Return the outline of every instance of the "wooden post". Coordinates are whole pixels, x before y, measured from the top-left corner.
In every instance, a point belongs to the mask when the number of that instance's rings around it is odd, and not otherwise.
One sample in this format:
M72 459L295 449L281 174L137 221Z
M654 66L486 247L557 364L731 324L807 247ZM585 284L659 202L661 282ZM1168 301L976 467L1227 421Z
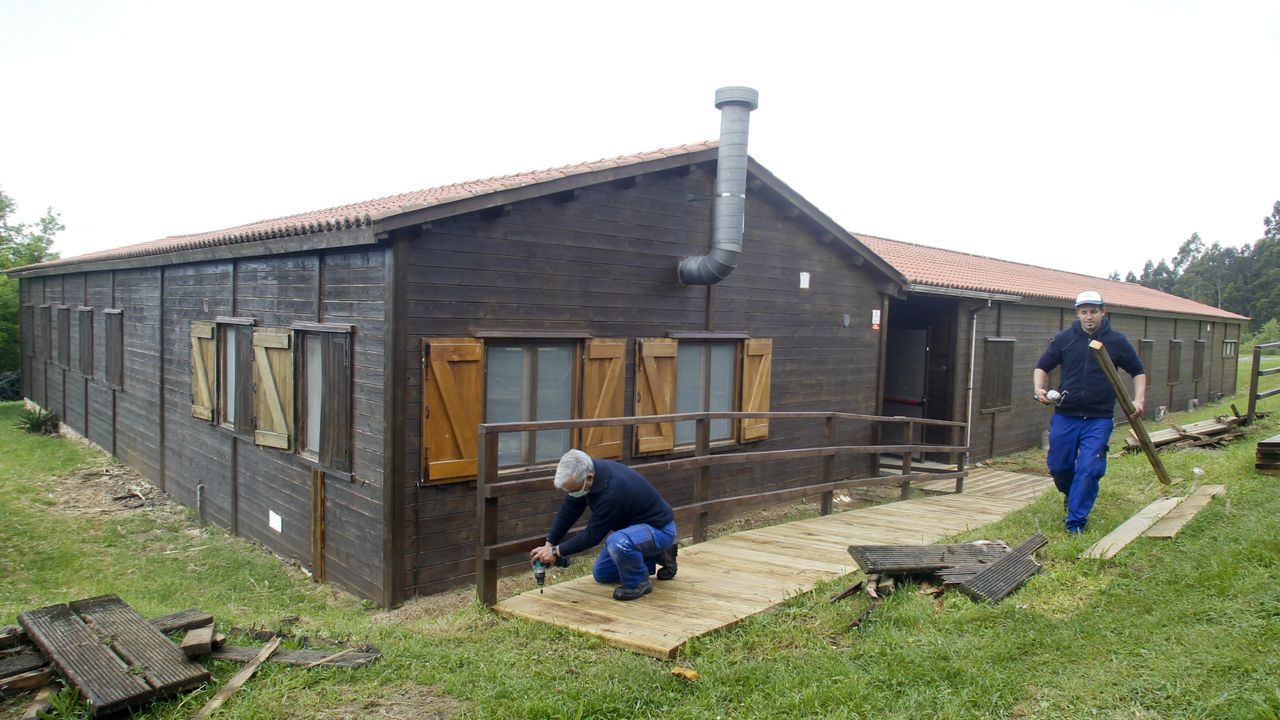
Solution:
M966 467L966 461L968 450L967 447L965 450L958 452L957 471L963 474L956 478L955 493L962 494L964 489L964 483ZM965 435L965 426L961 425L953 426L952 433L952 443L955 447L961 445Z
M912 473L912 468L913 450L904 450L902 454L901 473L904 477ZM914 430L915 426L913 421L907 420L904 426L904 434L905 444L908 446L914 445ZM903 480L899 482L900 488L900 499L905 500L910 498L912 493L910 482L909 480Z
M1262 349L1261 345L1255 345L1252 352L1252 363L1250 377L1250 383L1247 410L1243 424L1247 425L1252 424L1255 418L1256 406L1260 376L1260 368L1262 353Z
M834 481L834 455L825 455L822 460L822 483L829 484ZM833 507L833 490L828 490L822 493L821 499L820 514L825 516L831 514ZM825 447L831 447L834 442L834 416L829 416L825 419L824 430Z
M700 457L710 456L710 420L704 417L697 420L696 425L695 456ZM698 470L694 483L694 501L700 503L707 500L710 481L711 468L707 465L703 465ZM701 510L695 515L693 537L695 544L707 540L708 520L708 511Z
M1110 382L1125 414L1129 418L1132 429L1160 481L1168 486L1171 481L1143 424L1115 367L1102 343L1094 339L1089 344L1106 376Z
M497 603L497 559L488 557L488 549L497 543L498 514L498 498L487 496L486 488L497 479L498 459L498 433L488 433L485 424L479 424L478 431L479 450L477 462L477 519L478 535L476 551L476 579L478 600L490 608Z

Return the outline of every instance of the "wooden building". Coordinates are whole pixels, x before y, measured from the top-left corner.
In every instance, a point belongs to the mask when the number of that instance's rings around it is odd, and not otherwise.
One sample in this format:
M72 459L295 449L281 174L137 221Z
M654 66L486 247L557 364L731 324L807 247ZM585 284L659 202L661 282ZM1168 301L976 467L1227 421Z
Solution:
M708 251L718 147L710 143L455 185L196 235L182 236L21 268L23 394L211 521L297 562L320 577L386 605L470 582L475 573L475 429L477 422L601 417L701 410L875 410L882 334L873 319L906 284L899 273L753 160L749 165L743 251L733 274L716 285L685 285L677 280L677 262ZM508 441L499 453L505 476L548 466L570 445L628 462L688 454L694 428L666 424L620 435L544 433ZM821 444L822 424L721 422L712 427L716 447L788 448ZM814 470L814 461L757 467L715 479L720 496L780 488ZM545 530L559 495L549 488L503 516L502 535L519 538ZM686 475L653 476L674 505L690 499ZM872 441L869 427L840 428L852 444ZM845 475L870 474L869 460L838 468Z
M971 459L978 460L1038 445L1052 413L1033 398L1032 372L1051 336L1075 322L1074 299L1083 290L1101 291L1113 327L1126 335L1140 354L1149 375L1145 415L1185 410L1236 392L1238 345L1245 317L1142 286L859 234L857 238L899 270L909 280L905 298L892 298L888 315L886 378L883 409L885 413L969 422Z

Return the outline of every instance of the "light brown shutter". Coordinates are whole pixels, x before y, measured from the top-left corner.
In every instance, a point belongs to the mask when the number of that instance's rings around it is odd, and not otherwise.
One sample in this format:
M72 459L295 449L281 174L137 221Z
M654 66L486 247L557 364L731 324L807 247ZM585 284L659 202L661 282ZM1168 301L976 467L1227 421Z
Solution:
M675 406L677 340L664 338L643 338L637 340L635 394L635 411L637 416L671 414ZM638 424L635 429L636 452L640 454L670 451L674 446L674 422Z
M621 417L624 407L624 391L626 339L609 339L600 338L586 340L582 390L583 398L583 418L598 418ZM622 457L623 426L608 427L592 427L584 429L580 449L595 458L615 459Z
M469 338L431 338L423 340L422 473L424 478L433 482L475 476L477 471L477 426L483 419L484 377L484 340Z
M768 412L770 408L772 341L768 339L749 339L744 342L742 384L742 412ZM740 421L741 441L747 442L768 438L768 418L744 418Z
M214 391L214 376L213 372L216 355L215 325L211 322L201 321L192 321L190 327L191 359L191 401L193 417L213 422Z
M273 328L255 328L253 332L253 357L254 403L256 427L254 434L255 441L258 445L288 450L292 449L294 406L294 368L292 334L290 330Z

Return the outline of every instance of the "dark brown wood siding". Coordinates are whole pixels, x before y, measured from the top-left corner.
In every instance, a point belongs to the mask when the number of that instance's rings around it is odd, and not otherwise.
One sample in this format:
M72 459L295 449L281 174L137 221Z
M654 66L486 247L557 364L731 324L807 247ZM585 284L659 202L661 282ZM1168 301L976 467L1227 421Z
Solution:
M628 338L624 412L633 413L634 339L684 331L741 331L773 341L772 410L874 409L879 337L871 327L871 313L881 302L872 271L852 266L848 252L823 243L808 222L784 217L780 202L757 194L749 196L744 250L735 273L714 288L680 286L674 271L680 257L707 253L710 234L712 176L708 167L691 173L647 176L636 186L605 185L584 189L572 201L550 198L515 204L503 217L465 216L433 224L426 236L408 243L405 334L404 461L404 581L406 594L433 592L469 582L474 573L475 515L474 482L417 487L421 390L419 347L421 337L472 337L487 331L518 331L535 337L539 332L580 331L599 337ZM721 497L814 481L819 462L766 465L712 476L713 494ZM499 531L504 538L544 532L560 497L552 489L506 504ZM822 442L822 423L773 422L763 448L800 447ZM650 477L673 505L691 500L691 472ZM867 427L841 427L841 439L851 443L871 440ZM866 473L867 462L844 462L839 474ZM811 272L811 290L799 290L799 272ZM713 296L714 316L708 320L708 291ZM628 434L626 462L635 462Z
M110 452L114 452L115 438L115 392L108 383L106 369L107 365L106 354L107 339L106 316L102 311L114 307L113 290L113 273L107 272L85 273L86 305L94 308L94 378L88 383L87 392L88 406L86 436L90 441Z
M115 300L123 315L123 387L116 392L116 455L125 463L153 482L160 483L160 437L156 420L161 417L160 388L160 314L161 304L160 283L161 271L157 268L115 272Z

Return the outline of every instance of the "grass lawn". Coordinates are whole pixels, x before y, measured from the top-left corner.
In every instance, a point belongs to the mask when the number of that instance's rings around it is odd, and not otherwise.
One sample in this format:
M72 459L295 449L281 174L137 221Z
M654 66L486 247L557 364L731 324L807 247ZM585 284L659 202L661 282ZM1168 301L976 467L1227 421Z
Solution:
M214 614L221 630L231 625L279 627L286 616L298 616L285 647L297 647L299 634L371 643L385 654L377 664L356 671L265 666L217 713L226 718L996 718L1280 718L1280 478L1252 470L1255 441L1280 433L1280 413L1261 421L1230 448L1164 454L1181 494L1194 483L1223 483L1229 488L1172 541L1138 540L1112 561L1078 561L1080 551L1166 491L1140 454L1113 459L1087 535L1069 538L1061 528L1061 501L1055 493L998 523L960 538L1000 538L1017 543L1040 528L1050 540L1039 555L1045 570L999 606L978 605L951 591L939 612L930 598L902 587L856 631L846 627L866 605L865 597L829 603L852 579L835 580L730 630L692 641L677 661L655 661L547 626L499 618L473 602L472 590L416 600L389 612L308 579L263 550L196 521L186 510L164 505L126 511L95 478L116 472L103 456L66 439L32 436L12 428L20 404L3 403L0 414L0 624L13 623L20 611L114 591L147 616L194 607ZM198 692L146 706L137 718L189 718L241 666L210 661L216 682ZM1009 467L1042 467L1043 453L1027 452L998 462ZM20 717L30 695L0 701L0 718ZM1184 422L1228 411L1225 403L1174 419ZM696 669L702 677L692 683L670 674L676 664ZM507 594L532 587L531 577L503 581ZM76 717L74 706L56 717Z

